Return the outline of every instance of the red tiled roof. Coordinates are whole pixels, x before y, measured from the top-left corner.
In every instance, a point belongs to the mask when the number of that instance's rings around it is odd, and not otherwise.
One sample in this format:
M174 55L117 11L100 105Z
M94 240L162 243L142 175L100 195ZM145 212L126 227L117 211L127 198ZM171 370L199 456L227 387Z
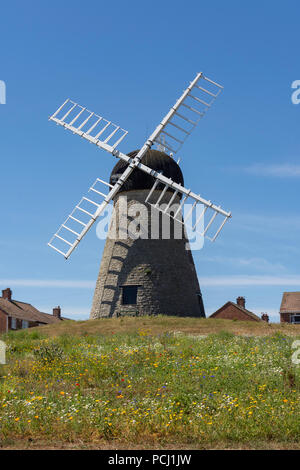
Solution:
M300 292L284 292L283 294L282 301L280 309L280 313L300 313Z
M13 300L9 301L0 296L0 308L3 312L12 317L22 320L31 321L46 324L55 323L61 321L61 320L53 315L41 312L34 307L30 304Z
M229 301L223 306L211 315L210 317L214 317L215 316L228 305L231 305L238 309L246 315L257 321L262 321L259 317L252 312L233 302Z

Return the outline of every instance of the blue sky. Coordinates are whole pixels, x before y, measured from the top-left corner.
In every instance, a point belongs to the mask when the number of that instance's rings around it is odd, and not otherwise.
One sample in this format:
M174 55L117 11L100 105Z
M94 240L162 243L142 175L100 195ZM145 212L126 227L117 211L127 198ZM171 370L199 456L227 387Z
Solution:
M115 161L112 157L49 122L47 118L68 97L127 128L130 133L119 148L125 152L140 147L195 74L201 71L224 86L224 92L181 150L181 165L187 187L233 212L233 216L216 243L206 242L203 250L193 253L208 315L238 295L245 295L248 309L258 313L267 312L277 321L282 292L300 290L299 245L300 223L299 198L300 166L300 107L291 103L292 81L300 79L299 60L299 2L289 0L285 2L217 0L211 3L199 1L145 1L113 2L67 0L63 2L21 1L12 0L1 6L0 27L1 53L0 80L4 80L7 88L7 103L0 106L1 203L0 268L0 289L10 286L16 299L29 302L46 312L59 303L64 314L76 319L88 317L104 244L92 229L68 261L47 247L47 241L97 176L106 180Z

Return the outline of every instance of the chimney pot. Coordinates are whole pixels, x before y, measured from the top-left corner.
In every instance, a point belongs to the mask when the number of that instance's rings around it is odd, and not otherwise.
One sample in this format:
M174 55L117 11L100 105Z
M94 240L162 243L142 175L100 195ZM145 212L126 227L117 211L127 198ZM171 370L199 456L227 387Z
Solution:
M61 307L59 306L54 308L53 309L53 316L55 316L55 317L60 319L61 317Z
M240 297L237 298L237 305L238 305L243 308L245 308L246 301L245 298L240 296Z
M6 300L11 301L12 297L12 292L10 288L6 288L8 289L2 290L2 298Z
M268 314L264 313L261 315L261 318L262 320L267 322L268 324L269 322L269 318Z

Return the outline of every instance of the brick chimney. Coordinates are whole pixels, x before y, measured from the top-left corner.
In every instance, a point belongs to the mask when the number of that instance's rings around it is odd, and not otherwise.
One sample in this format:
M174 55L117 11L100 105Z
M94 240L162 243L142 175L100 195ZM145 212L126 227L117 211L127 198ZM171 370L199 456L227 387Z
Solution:
M11 301L12 297L12 292L10 288L6 288L8 289L2 290L2 298L6 300Z
M264 313L261 315L261 318L262 320L267 322L268 324L269 322L269 318L268 314Z
M244 297L238 297L236 301L237 305L238 305L243 308L245 309L245 305L246 301Z
M61 307L59 306L54 308L53 309L53 316L54 316L59 319L61 319Z

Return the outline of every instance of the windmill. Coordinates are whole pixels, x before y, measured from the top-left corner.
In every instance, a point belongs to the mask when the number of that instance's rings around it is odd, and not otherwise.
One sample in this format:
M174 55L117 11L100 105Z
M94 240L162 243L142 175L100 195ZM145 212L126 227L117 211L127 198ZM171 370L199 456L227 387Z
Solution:
M224 88L199 72L140 149L126 155L117 148L128 133L126 130L69 99L65 101L49 119L59 125L118 158L118 162L112 171L109 183L98 177L88 191L88 195L83 197L47 244L67 259L112 200L114 204L114 215L104 249L91 312L91 318L124 315L161 314L188 316L205 316L203 301L191 252L187 250L188 242L185 227L214 242L232 214L208 200L186 188L181 170L173 158L183 144ZM118 228L123 215L122 202L125 196L129 207L137 203L146 205L147 209L144 213L144 228L151 225L155 214L161 214L162 220L167 219L173 223L172 235L165 239L160 229L158 235L150 238L124 236ZM183 237L174 236L177 226L182 227ZM125 213L125 229L128 229L131 218ZM159 150L151 149L155 145Z

